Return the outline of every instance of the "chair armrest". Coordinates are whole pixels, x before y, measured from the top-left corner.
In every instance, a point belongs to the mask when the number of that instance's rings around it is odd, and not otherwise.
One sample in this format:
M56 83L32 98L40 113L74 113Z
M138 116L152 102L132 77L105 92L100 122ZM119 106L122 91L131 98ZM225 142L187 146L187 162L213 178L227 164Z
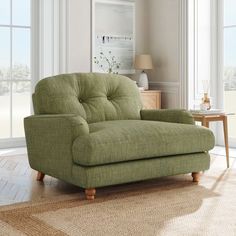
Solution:
M52 115L35 115L27 117L24 119L24 123L25 131L26 135L32 133L30 132L35 132L34 128L41 128L49 130L55 126L56 125L57 130L59 129L68 128L70 129L73 139L79 136L85 135L89 133L89 127L86 121L81 116L73 114L54 114Z
M141 119L144 120L160 121L167 122L175 123L190 124L195 124L193 117L191 113L183 109L163 109L159 110L141 110Z
M85 135L89 135L89 128L87 122L81 117L77 115L71 114L60 114L58 115L37 115L26 117L24 120L24 124L27 148L28 152L30 166L34 169L40 171L58 178L67 179L71 178L72 158L72 145L75 138Z

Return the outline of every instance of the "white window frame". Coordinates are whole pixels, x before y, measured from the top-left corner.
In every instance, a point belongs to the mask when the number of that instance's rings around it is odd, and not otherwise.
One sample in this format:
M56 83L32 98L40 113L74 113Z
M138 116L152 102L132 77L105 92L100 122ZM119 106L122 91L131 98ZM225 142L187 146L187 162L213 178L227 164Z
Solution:
M225 104L224 97L224 45L224 28L225 30L224 23L224 0L216 0L215 5L215 14L216 30L215 34L216 38L215 43L215 56L216 60L214 69L215 69L217 80L217 85L214 86L216 102L219 109L224 109L224 102ZM216 137L216 144L219 145L224 146L224 138L222 125L217 122ZM229 146L235 148L236 146L236 139L230 138L229 136Z
M224 109L224 91L222 88L224 87L223 78L224 54L223 47L224 43L223 32L223 7L224 3L223 0L210 0L211 16L210 14L211 28L210 37L211 37L210 60L211 67L210 74L210 82L211 80L210 89L210 94L214 108ZM196 63L197 58L196 49L188 52L188 70L189 86L188 88L190 92L188 97L189 101L189 108L193 108L194 104L200 104L202 95L197 93L195 88L196 86L197 75L196 70L197 70ZM216 141L216 145L224 145L224 141L223 128L221 122L215 122L211 124L211 128L215 135ZM190 41L189 39L189 46L195 44L196 35L194 35ZM194 22L195 16L193 16L191 21L187 23L192 24L196 27L196 22ZM232 146L236 144L231 139L230 145ZM191 4L193 4L198 0L191 0ZM188 12L188 14L193 14L193 12ZM194 30L194 34L197 34L196 30Z
M11 20L9 25L4 26L10 28L10 37L11 43L12 45L12 28L19 28L30 29L30 40L31 44L30 53L30 63L31 79L29 80L13 80L11 77L10 84L11 87L10 92L10 115L11 119L10 128L10 133L11 137L9 138L4 139L0 139L0 148L22 147L26 145L25 138L23 137L16 138L12 137L12 83L16 81L18 82L21 81L26 81L31 83L31 92L32 92L36 83L39 79L39 72L38 74L39 66L38 62L39 54L39 42L38 38L39 34L38 35L39 29L39 1L31 0L30 5L31 3L31 9L30 16L31 14L30 26L16 26L12 24L12 0L11 1ZM11 63L10 68L12 68L12 58L10 58ZM32 112L32 103L31 105L31 114ZM12 51L9 53L12 55ZM12 50L12 46L11 45L11 50Z
M193 109L199 109L199 108L201 101L202 96L203 98L203 93L199 93L199 89L203 86L199 83L198 66L199 57L198 52L198 0L190 0L192 1L188 1L188 92L189 90L188 97L188 108ZM210 74L208 79L212 82L214 77L213 76L213 72L211 69ZM210 64L212 64L212 53L213 48L210 48ZM206 1L210 1L210 6L212 12L212 8L215 0L208 0ZM210 94L211 98L213 96L212 85L211 83L210 90ZM210 34L211 40L212 42L212 31ZM210 21L212 21L212 15L210 15Z

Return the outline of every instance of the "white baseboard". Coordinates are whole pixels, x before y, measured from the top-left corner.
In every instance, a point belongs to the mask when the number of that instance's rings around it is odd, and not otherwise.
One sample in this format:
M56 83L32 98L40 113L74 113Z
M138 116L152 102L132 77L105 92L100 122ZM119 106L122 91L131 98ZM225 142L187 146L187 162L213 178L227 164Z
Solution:
M25 147L26 145L26 143L25 138L13 138L11 139L3 139L1 140L0 138L0 149L12 148L21 147Z

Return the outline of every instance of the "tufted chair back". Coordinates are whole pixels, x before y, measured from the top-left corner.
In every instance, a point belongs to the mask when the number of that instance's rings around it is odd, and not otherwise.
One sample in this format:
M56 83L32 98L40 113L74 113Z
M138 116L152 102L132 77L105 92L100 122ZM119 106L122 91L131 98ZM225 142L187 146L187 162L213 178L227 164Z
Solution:
M73 74L67 74L59 75L44 79L38 82L35 89L35 93L33 95L33 101L35 114L77 114L83 117L89 123L111 120L132 119L140 119L141 100L138 89L134 82L128 78L123 76L110 74L90 73L75 73Z

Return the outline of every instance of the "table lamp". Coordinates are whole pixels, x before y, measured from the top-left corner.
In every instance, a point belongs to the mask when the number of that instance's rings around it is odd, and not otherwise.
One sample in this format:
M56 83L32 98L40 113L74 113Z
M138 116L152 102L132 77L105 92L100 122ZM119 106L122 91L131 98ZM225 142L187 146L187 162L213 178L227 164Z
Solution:
M139 81L138 83L139 87L143 87L145 89L143 90L148 90L149 87L148 82L148 77L144 70L148 70L153 68L152 60L151 55L147 54L143 54L141 55L137 55L135 58L135 65L134 63L135 69L142 70L141 75L140 73Z

